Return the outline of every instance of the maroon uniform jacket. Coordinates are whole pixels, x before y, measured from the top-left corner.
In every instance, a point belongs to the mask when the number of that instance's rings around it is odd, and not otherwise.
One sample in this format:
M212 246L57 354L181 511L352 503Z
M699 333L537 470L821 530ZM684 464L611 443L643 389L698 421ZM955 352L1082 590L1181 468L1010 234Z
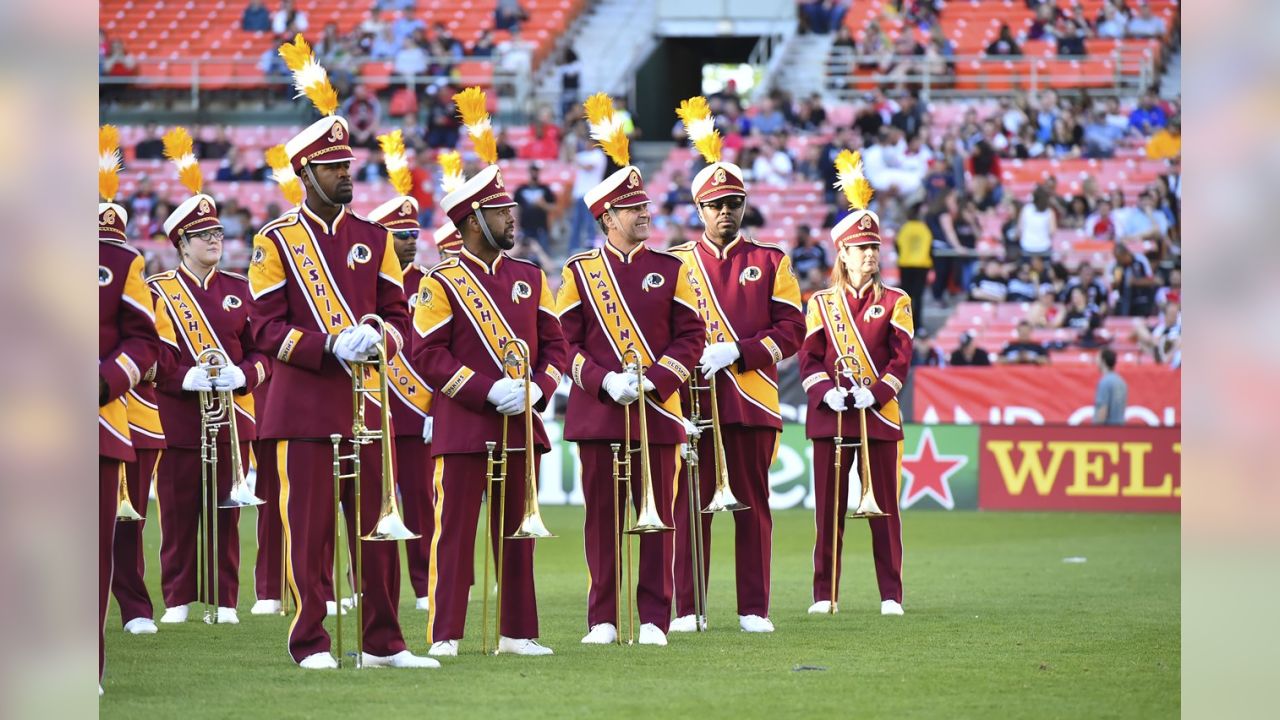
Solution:
M400 268L389 231L343 208L330 225L317 217L305 204L266 225L255 237L249 274L250 322L256 347L275 358L267 400L258 424L259 436L266 439L325 438L335 433L350 438L352 427L352 382L349 364L330 353L332 338L367 314L378 314L386 325L393 362L404 363L399 356L409 321ZM380 409L369 402L366 407L366 422L372 430L380 427Z
M564 437L570 440L624 440L624 407L616 403L601 386L608 371L622 372L622 353L634 346L655 389L647 401L646 425L651 443L674 444L686 441L678 389L687 382L705 344L705 326L697 310L697 300L682 261L673 255L639 246L626 255L606 242L604 248L581 253L568 259L558 297L558 311L570 355L569 367L572 380ZM625 410L630 413L631 439L639 440L638 403L633 403Z
M566 347L544 273L534 264L500 254L490 266L463 249L458 257L449 258L432 267L423 278L414 315L414 328L419 337L414 344L413 366L437 390L431 407L434 420L433 455L485 452L485 441L501 442L503 416L485 399L493 384L503 377L504 343L514 337L529 345L533 381L541 389L542 397L534 408L541 411L559 385L566 359ZM524 447L524 431L521 415L508 417L508 446ZM535 444L544 450L550 447L540 417L534 417Z
M877 401L867 412L868 434L871 439L890 441L903 440L901 413L897 397L910 366L914 328L910 297L900 289L887 287L878 301L870 288L860 291L841 292L830 288L814 293L809 300L807 316L807 335L799 355L802 383L808 397L806 436L811 439L835 437L836 416L823 401L824 394L834 386L835 361L839 355L850 354L857 358L860 369L855 380L871 391ZM850 398L843 422L842 437L860 437L857 415ZM841 387L849 388L854 380L842 375L839 380Z
M256 349L249 321L248 281L243 276L214 269L203 281L181 263L178 268L152 276L147 281L157 299L157 324L162 342L168 345L169 351L162 354L157 380L160 410L169 445L176 448L198 448L201 444L201 417L198 393L182 390L182 383L188 371L197 364L197 355L209 348L219 348L245 373L246 385L233 393L237 418L237 432L241 441L256 440L253 392L270 374L268 357ZM219 435L219 441L228 441L229 435L225 429Z
M424 419L430 414L433 390L412 367L412 362L400 362L392 366L389 379L389 386L393 391L392 417L396 436L421 437ZM403 284L411 316L419 303L419 289L426 269L415 263L404 270ZM405 347L402 351L401 358L409 359L413 358L413 347L417 341L416 333L410 332L405 335Z
M779 248L740 235L722 250L704 236L700 239L673 248L672 252L682 259L688 269L709 334L708 342L736 342L741 357L727 374L717 373L717 389L721 424L781 429L776 364L797 351L804 336L804 320L798 283L788 256ZM709 409L709 398L705 393L700 402Z
M128 422L128 392L142 381L144 376L157 361L158 345L153 306L143 278L145 262L138 251L122 243L99 239L99 375L106 386L106 404L99 407L99 456L130 462L135 459Z

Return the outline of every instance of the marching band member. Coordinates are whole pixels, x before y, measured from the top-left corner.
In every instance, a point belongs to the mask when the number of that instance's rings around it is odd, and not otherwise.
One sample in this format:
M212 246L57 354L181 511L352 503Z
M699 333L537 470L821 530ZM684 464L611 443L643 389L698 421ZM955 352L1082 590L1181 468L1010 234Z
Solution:
M413 365L437 391L431 411L436 422L432 445L436 524L431 546L432 577L428 629L431 655L454 656L464 632L468 590L473 570L475 536L482 495L504 492L497 483L486 483L486 441L500 442L506 416L508 446L545 452L550 448L540 417L533 419L534 438L525 438L524 424L518 421L526 401L523 381L508 376L504 364L506 341L519 338L529 347L530 401L537 410L543 409L560 381L565 355L564 342L544 273L535 264L509 257L505 252L514 246L515 224L512 201L496 161L496 148L482 91L470 87L455 97L462 119L486 167L442 200L442 207L462 236L460 252L431 268L421 282L413 322L419 338L413 345ZM535 641L539 634L533 571L534 541L504 539L520 525L527 486L522 452L511 452L506 479L506 518L498 517L497 503L488 503L495 556L501 542L504 556L501 592L502 614L498 652L526 655L550 655L553 651Z
M836 413L866 408L868 438L863 440L870 463L870 486L880 507L889 516L868 518L883 615L903 615L901 518L898 509L903 430L897 395L910 366L914 328L911 299L904 291L884 285L878 268L881 243L879 218L867 208L872 190L862 174L858 154L845 150L836 159L840 184L854 211L830 231L838 255L831 286L812 295L807 311L807 335L799 354L801 375L808 398L806 436L812 440L817 532L815 541L812 614L830 612L832 597L832 531L842 550L849 481L855 468L853 448L842 448L841 467L851 470L835 489L833 437L836 433ZM836 377L835 358L851 353L858 361L856 384L850 391L848 378ZM859 425L846 419L840 431L844 439L860 438ZM839 528L833 528L832 490L839 500ZM839 578L840 562L837 556L835 569Z
M275 356L273 376L259 431L274 444L266 451L275 454L288 559L288 581L298 609L289 630L288 652L305 669L337 668L323 621L326 614L324 577L332 573L334 516L331 433L350 439L352 431L352 361L372 358L383 335L358 319L371 312L381 316L387 330L389 359L400 353L408 320L400 267L389 231L346 210L353 191L348 123L336 114L337 96L302 35L280 49L301 94L309 96L323 117L285 143L290 163L306 190L301 206L264 226L255 237L249 274L251 322L257 347ZM439 667L435 660L415 656L406 649L398 621L399 573L398 550L394 543L352 541L362 555L364 588L357 588L363 606L363 666ZM361 516L368 525L347 533L348 539L366 533L378 517L381 495L379 444L372 443L362 447ZM343 485L343 507L349 519L354 515L352 485ZM366 400L370 426L379 425L380 413Z
M161 623L185 623L190 604L200 597L199 584L211 589L214 563L210 561L207 578L198 578L198 532L205 503L217 503L229 493L234 475L229 433L220 433L217 448L218 472L212 497L202 497L201 482L202 444L200 391L232 391L241 455L246 471L250 443L254 438L253 391L268 375L267 359L256 349L249 326L247 279L218 269L223 250L223 232L214 198L201 192L203 180L188 130L178 127L163 136L164 154L178 165L180 182L192 193L164 220L164 231L179 252L179 267L147 279L157 299L158 329L168 351L162 354L158 380L160 413L168 433L169 450L163 456L156 479L161 529L161 584L166 607ZM218 597L201 598L217 607L218 623L236 624L239 577L238 508L216 509L218 546L206 548L209 557L216 557ZM231 363L214 378L197 362L200 354L211 347L224 351Z
M416 597L416 609L427 610L429 603L429 545L434 526L433 499L430 475L430 446L433 420L429 414L433 391L404 360L412 356L413 334L409 332L398 362L390 366L389 386L395 399L392 406L392 416L396 434L397 482L402 501L406 526L422 537L405 542L410 581ZM403 273L404 290L411 313L417 303L419 286L425 270L414 262L420 233L418 202L410 195L413 181L409 170L401 130L378 136L390 182L399 194L371 212L369 219L390 231L397 260Z
M151 297L143 278L145 262L139 252L125 243L127 218L125 209L113 201L119 185L118 174L120 162L118 130L111 126L103 126L99 132L99 192L103 200L98 206L99 236L99 424L99 505L98 509L99 601L99 675L100 683L105 661L103 633L112 580L113 542L120 491L126 472L125 464L136 460L128 419L128 392L142 381L145 369L156 364L159 347Z
M584 195L584 201L606 235L604 246L568 258L558 299L560 319L569 348L572 384L566 417L565 438L579 443L586 514L584 530L589 580L586 644L607 644L617 641L618 598L614 587L626 513L617 502L611 443L622 443L628 450L638 446L637 377L623 366L623 352L630 348L638 351L645 370L644 391L652 395L646 416L653 493L661 521L670 528L680 462L676 447L686 440L677 390L689 380L689 371L705 343L705 329L686 270L678 257L645 247L650 231L650 202L639 170L629 164L628 140L613 112L612 100L602 92L585 102L592 135L621 168ZM641 534L637 595L641 644L664 645L672 610L674 534L664 532ZM633 462L631 493L637 509L642 501L638 469ZM624 413L630 413L630 437L624 436Z
M769 506L768 471L775 455L781 429L776 364L796 352L803 338L804 322L797 278L786 253L776 246L760 243L739 233L747 195L740 167L720 160L721 141L705 99L700 96L684 101L678 111L693 143L709 164L692 181L691 191L705 229L701 238L672 249L689 268L710 341L702 353L698 369L716 384L729 483L733 494L750 508L733 513L735 527L737 604L741 630L749 632L771 632L774 626L768 617L769 607L772 521ZM671 624L671 631L687 632L696 630L688 498L684 492L677 498L676 599L678 619ZM700 494L710 499L715 481L714 443L700 443ZM704 571L709 573L712 514L702 514ZM710 397L704 392L702 407L710 407Z

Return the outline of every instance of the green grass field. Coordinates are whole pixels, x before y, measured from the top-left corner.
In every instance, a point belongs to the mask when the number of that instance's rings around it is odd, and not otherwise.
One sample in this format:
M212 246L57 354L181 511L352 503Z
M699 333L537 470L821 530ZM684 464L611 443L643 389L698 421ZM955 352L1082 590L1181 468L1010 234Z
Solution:
M485 657L478 654L479 596L473 601L462 655L436 670L301 671L285 654L287 618L252 616L251 564L245 564L240 626L163 625L155 636L126 636L114 605L107 622L107 670L100 707L102 718L179 717L464 717L815 717L992 717L1035 718L1174 717L1180 712L1180 549L1178 516L908 512L904 526L906 617L880 617L867 533L852 520L839 615L809 617L813 515L799 510L776 512L772 612L776 633L750 636L737 630L733 596L730 521L717 519L710 599L711 632L700 636L673 634L668 648L583 646L586 582L581 537L581 508L545 508L546 523L561 537L538 543L537 576L544 643L556 649L552 658ZM413 610L406 576L400 621L411 650L425 652L425 613ZM156 523L148 524L148 577L160 616ZM244 558L253 558L252 511L242 521ZM1079 556L1087 563L1064 563L1063 558Z

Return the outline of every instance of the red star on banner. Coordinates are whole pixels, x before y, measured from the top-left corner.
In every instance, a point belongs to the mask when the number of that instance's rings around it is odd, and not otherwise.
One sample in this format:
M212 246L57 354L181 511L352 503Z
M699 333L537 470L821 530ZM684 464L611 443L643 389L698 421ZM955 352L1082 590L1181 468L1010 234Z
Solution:
M948 510L954 509L954 502L949 483L951 476L967 464L969 457L962 455L939 455L931 428L925 427L922 431L919 443L913 456L904 455L902 461L904 481L903 493L900 504L903 509L909 508L926 495L931 496L943 507Z

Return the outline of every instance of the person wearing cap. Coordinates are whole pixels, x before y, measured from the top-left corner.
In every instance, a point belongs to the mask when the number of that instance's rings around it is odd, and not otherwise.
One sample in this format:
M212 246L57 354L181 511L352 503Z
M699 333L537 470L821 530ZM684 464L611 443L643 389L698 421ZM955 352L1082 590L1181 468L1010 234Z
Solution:
M118 188L118 173L120 162L118 130L111 126L103 126L99 132L99 193L103 199L98 208L99 244L99 356L98 375L99 503L98 508L99 694L102 694L101 678L105 667L104 628L112 581L113 551L120 486L125 481L126 464L136 460L128 418L128 394L157 362L159 347L152 300L143 277L145 261L139 252L125 243L128 214L124 208L113 201Z
M245 277L217 269L223 252L223 231L214 199L201 191L202 179L188 132L179 126L163 136L165 155L178 166L179 178L191 194L163 222L164 231L181 259L176 269L156 274L146 280L156 300L157 323L163 351L156 377L159 413L165 427L168 448L161 458L155 477L161 527L161 586L166 609L160 623L185 623L190 603L200 600L216 605L218 623L238 623L239 556L238 509L217 509L218 547L209 549L216 557L218 597L199 597L199 586L212 589L212 573L202 581L198 576L197 544L204 503L216 503L229 494L233 478L229 432L220 433L217 447L218 471L213 497L201 497L202 432L200 392L230 391L233 395L243 473L248 470L249 446L256 437L252 391L266 378L270 368L264 355L256 349L249 326L247 281ZM225 352L230 364L213 375L198 363L199 354L212 347Z
M674 528L672 515L679 464L677 446L687 440L678 389L689 381L690 371L705 343L705 330L694 293L681 259L645 245L651 231L650 202L639 169L630 164L625 133L618 144L602 143L620 169L585 194L584 201L606 237L603 247L569 257L558 296L559 317L569 348L572 383L566 414L564 438L578 443L585 508L584 534L589 579L586 644L609 644L618 640L618 602L615 579L620 567L616 549L629 538L617 532L626 529L625 497L618 501L612 446L623 445L632 459L631 497L638 511L643 498L640 477L638 382L635 371L623 365L623 353L629 349L637 351L644 370L649 469L656 508L663 523ZM674 532L640 534L636 603L641 624L639 643L664 646L672 609ZM609 121L591 117L593 109L612 111L612 101L587 100L593 135ZM623 416L629 415L629 436Z
M284 144L288 159L304 190L304 201L257 232L249 270L250 318L257 347L275 357L267 403L258 430L272 445L281 490L281 510L286 539L289 584L298 608L288 634L289 656L304 669L337 668L323 621L326 615L325 577L333 572L335 507L331 435L342 438L341 453L352 453L352 362L375 359L384 341L386 358L394 358L403 348L409 320L401 270L390 231L346 209L354 194L350 168L353 157L347 120L335 114L336 94L301 35L280 50L300 87L324 115ZM362 662L365 667L439 667L437 661L413 655L406 648L398 617L399 553L395 543L350 541L371 531L378 518L382 492L380 447L374 443L361 445L360 495L362 527L354 528L354 483L343 484L341 505L348 518L348 544L361 554L364 587L356 589L363 607ZM366 421L374 431L380 429L380 409L365 397ZM381 319L384 332L360 319L372 313Z
M414 319L413 367L437 390L432 407L435 429L432 445L436 522L431 547L432 578L427 636L431 655L454 656L463 637L482 494L490 497L487 508L495 558L500 547L503 554L498 652L522 655L551 655L553 650L538 643L539 629L533 571L534 541L506 539L521 523L528 485L537 486L536 478L526 478L527 447L545 454L551 447L540 415L560 383L567 350L545 275L535 264L507 256L515 237L514 204L496 160L496 152L483 92L472 87L453 97L480 157L488 165L443 198L441 206L463 238L457 255L449 257L428 270L420 285ZM507 445L505 483L486 483L487 443L503 443ZM528 347L528 367L508 366L509 340L522 340ZM533 407L533 438L527 438L522 417L527 402ZM505 518L499 516L499 496L505 496ZM526 395L524 376L531 381Z
M884 285L879 264L881 242L879 217L866 208L871 194L856 153L844 152L837 160L842 185L854 211L830 231L838 255L831 286L812 295L808 306L806 338L798 356L802 383L808 398L806 436L812 441L817 531L813 556L814 573L811 615L831 612L833 560L839 564L839 547L832 558L832 533L837 532L842 546L849 482L860 483L854 448L841 448L841 477L835 478L834 459L837 412L845 414L840 433L845 442L861 442L870 462L870 486L880 507L888 516L868 519L883 615L902 615L902 544L898 497L903 418L897 397L911 364L914 323L910 296L900 289ZM851 354L858 360L855 377L836 372L836 358ZM862 439L857 415L849 411L866 409L867 437ZM832 504L838 498L838 528L833 528Z
M409 576L419 610L427 610L430 572L429 548L434 526L433 495L430 473L430 447L433 425L430 410L433 391L408 363L415 335L409 332L405 340L405 348L390 365L388 385L395 399L392 405L392 419L395 427L396 473L406 527L421 537L404 542ZM405 155L405 148L400 129L378 137L390 181L399 194L370 212L369 220L381 225L391 233L395 254L403 274L404 289L410 313L417 304L419 287L426 269L416 263L417 245L421 230L418 201L409 194L413 182Z
M735 525L737 607L741 629L748 632L773 632L769 611L772 541L768 472L775 456L782 426L777 385L777 364L796 352L803 338L804 324L798 280L786 252L777 246L761 243L740 233L747 195L741 168L719 158L720 140L704 98L687 99L678 111L694 145L709 163L693 180L691 190L704 231L699 239L671 249L689 269L709 342L700 354L699 371L716 383L723 452L731 491L748 509L732 513ZM676 497L676 618L670 631L696 631L688 497L686 492ZM700 492L704 501L714 494L718 450L711 441L699 444ZM704 571L709 575L712 513L702 514ZM710 396L704 392L700 407L710 408Z

